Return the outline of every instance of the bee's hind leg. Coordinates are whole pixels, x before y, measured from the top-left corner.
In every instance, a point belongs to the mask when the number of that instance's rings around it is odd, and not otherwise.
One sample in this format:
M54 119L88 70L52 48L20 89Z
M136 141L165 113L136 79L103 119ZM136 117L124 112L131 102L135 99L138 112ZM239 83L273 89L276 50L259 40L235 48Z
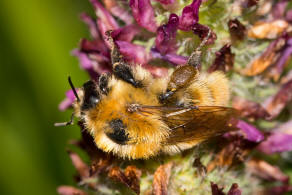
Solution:
M131 84L132 85L136 88L138 88L142 87L142 83L141 82L136 80L134 77L132 70L128 64L128 63L124 61L123 57L120 52L118 47L111 36L111 31L108 31L107 33L108 39L112 47L111 55L111 59L113 66L113 73L115 77L124 81Z

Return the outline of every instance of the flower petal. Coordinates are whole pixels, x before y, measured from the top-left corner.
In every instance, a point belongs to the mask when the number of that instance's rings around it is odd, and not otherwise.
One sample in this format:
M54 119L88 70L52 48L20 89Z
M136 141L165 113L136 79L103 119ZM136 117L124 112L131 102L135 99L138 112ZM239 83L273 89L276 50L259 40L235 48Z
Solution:
M174 0L155 0L157 1L164 5L168 5L173 3L176 1Z
M169 162L169 163L162 165L159 166L156 170L154 174L154 177L152 185L153 191L152 189L152 194L168 194L168 187L169 181L171 174L171 170L173 166L173 162Z
M147 69L153 76L158 77L163 77L168 75L168 69L163 67L153 66L152 67L149 63L148 65L148 61L152 59L152 56L148 53L144 47L137 45L124 41L115 41L115 42L119 48L120 51L126 61L131 62L137 64L141 64L143 68Z
M263 142L258 146L258 150L267 154L272 154L278 152L291 151L292 149L292 135L279 132L274 132Z
M286 7L288 3L288 1L278 1L273 7L272 11L272 15L274 19L279 19L283 18L286 10Z
M269 195L282 195L292 191L292 186L290 185L282 185L280 186L274 186L264 191L264 194Z
M219 188L218 185L212 182L211 183L211 187L212 195L225 195L223 191L223 188Z
M59 110L63 111L72 106L72 105L76 98L74 94L72 88L70 91L69 89L66 93L66 97L59 105ZM78 90L77 88L76 91Z
M115 40L131 42L135 35L139 33L140 31L139 27L135 25L127 25L129 26L125 26L121 28L114 30L111 34L112 38Z
M128 25L133 23L133 18L127 10L119 5L116 0L103 0L104 3L107 10L108 10L116 17L120 19Z
M151 54L153 58L157 58L165 60L173 64L174 65L183 65L187 63L187 61L188 57L178 55L174 54L170 54L162 55L160 53L157 49L153 48L151 50Z
M287 11L286 14L286 20L290 22L291 24L292 20L292 9L291 9Z
M213 44L217 38L217 37L216 33L212 31L208 26L197 23L195 24L194 24L192 29L194 33L194 34L198 35L201 41L205 39L207 36L210 30L211 30L211 34L210 35L206 43L207 44Z
M198 22L199 18L199 8L201 4L202 0L193 0L193 2L189 5L185 7L184 8L180 17L179 24L179 29L181 30L188 31L192 29L194 24L195 24Z
M110 51L103 40L95 40L91 41L84 39L82 39L80 45L80 51L86 53L86 54L90 54L97 53L102 55L109 59L110 55ZM74 52L73 53L74 55Z
M71 159L73 165L77 171L80 177L82 178L86 178L90 176L90 171L88 170L90 170L88 166L81 158L78 154L74 152L69 150L68 153Z
M231 70L233 67L235 54L231 53L231 45L229 44L225 44L220 50L216 52L216 57L213 63L209 68L208 71L209 73L212 72L219 70L223 71L224 72Z
M291 134L292 136L292 120L288 120L290 121L284 123L280 125L274 129L273 128L273 132L278 132L287 134Z
M284 108L292 99L292 79L291 79L281 87L281 88L277 93L277 94L272 97L271 97L264 102L264 106L271 116L273 118L277 117Z
M248 170L250 171L254 174L264 179L272 181L280 181L284 183L286 183L289 181L289 177L282 172L278 167L270 164L265 161L261 160L253 159L246 163Z
M288 64L289 59L291 59L292 53L292 37L290 38L289 38L283 50L278 59L278 60L272 69L271 68L270 75L275 79L273 80L278 80L278 79L281 75L284 69Z
M276 21L264 22L259 22L255 23L252 27L248 29L247 33L248 37L252 38L261 39L274 39L278 37L289 27L289 23L284 20L274 20Z
M234 97L232 103L232 107L233 107L239 111L241 117L245 117L249 119L264 119L268 120L270 117L269 113L265 110L261 104L251 101L238 97Z
M149 53L147 53L145 48L141 46L133 44L129 42L123 41L115 41L115 42L118 46L121 53L126 60L126 61L133 62L137 64L144 64L148 62L150 58L150 57Z
M137 194L140 194L140 179L142 172L134 166L130 166L132 165L128 166L127 167L124 172L118 167L113 167L109 170L108 175L112 179L125 185L131 189Z
M86 13L82 13L80 16L83 21L83 22L87 24L89 28L91 36L95 39L100 39L100 38L96 22L88 15Z
M246 68L241 71L242 74L245 75L250 76L254 76L259 74L266 70L266 69L274 63L277 58L277 53L283 46L284 48L285 42L286 42L284 37L281 37L271 42L264 52L257 58L250 63Z
M263 140L264 139L264 135L255 127L252 125L247 123L247 122L240 120L238 120L237 125L238 128L241 129L245 136L247 140L254 142L259 142Z
M231 36L232 41L241 40L243 40L245 37L246 27L237 19L232 19L234 20L229 20L228 23L229 32Z
M258 4L259 0L245 0L243 1L242 2L242 7L247 8L249 8Z
M102 4L97 1L99 0L90 0L90 1L92 4L94 6L97 17L102 21L108 30L113 30L118 28L119 26L115 20L111 15L102 5Z
M239 188L238 184L234 183L234 185L233 183L229 190L227 194L228 195L241 195L241 190Z
M143 64L142 67L149 71L154 77L159 77L157 78L166 77L168 74L168 68L155 66L153 65L154 66L147 64Z
M133 15L137 23L141 26L145 28L151 32L156 32L157 26L155 19L154 11L152 6L150 2L150 0L130 0L129 4L132 10Z
M176 44L176 34L179 22L179 19L177 15L175 14L171 14L169 17L168 23L159 27L157 30L157 34L155 42L156 46L156 49L163 55L165 55L167 53L171 53L175 52L177 48L175 44Z
M94 63L97 63L91 60L86 53L82 52L77 49L75 50L73 50L72 53L73 55L79 58L79 62L82 69L86 70L89 74L91 78L95 80L98 79L99 75L100 75L104 72L108 72L105 70L99 70L97 72L95 67L97 67L96 65L94 68Z
M82 195L86 195L88 194L83 191L72 186L59 186L57 189L58 194L63 195L77 195L75 194Z

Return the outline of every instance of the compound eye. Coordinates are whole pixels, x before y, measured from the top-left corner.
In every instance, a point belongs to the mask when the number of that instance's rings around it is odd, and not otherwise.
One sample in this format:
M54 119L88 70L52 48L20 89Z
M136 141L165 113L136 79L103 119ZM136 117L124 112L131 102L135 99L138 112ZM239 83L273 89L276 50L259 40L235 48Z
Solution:
M84 94L83 103L80 110L85 111L96 107L100 100L100 95L97 90L96 87L97 86L95 82L91 81L87 81L83 86Z

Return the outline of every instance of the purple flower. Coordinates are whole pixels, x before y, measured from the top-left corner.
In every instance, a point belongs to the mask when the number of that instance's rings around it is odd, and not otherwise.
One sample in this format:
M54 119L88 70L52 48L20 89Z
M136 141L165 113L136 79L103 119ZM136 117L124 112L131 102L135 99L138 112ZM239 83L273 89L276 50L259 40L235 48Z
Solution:
M102 56L97 54L94 56L91 57L95 57L96 61L95 65L93 61L94 60L91 60L87 54L76 49L77 50L73 50L72 54L79 58L80 64L82 69L86 70L89 74L92 79L97 80L100 74L101 75L103 73L108 72L110 71L110 67L104 65L98 64L97 60L99 59L100 60L104 57Z
M217 38L217 35L212 31L208 26L197 23L196 22L193 26L192 31L193 29L194 34L198 35L201 41L206 37L207 37L208 34L210 30L211 30L211 34L210 35L206 43L207 44L213 44Z
M249 160L246 165L249 171L255 175L269 181L279 181L283 183L283 184L287 184L289 181L289 177L283 173L279 167L274 165L272 165L267 162L263 160L257 159L254 158L254 159Z
M240 114L241 117L244 117L252 120L259 119L264 119L269 120L270 116L268 112L265 110L261 104L251 101L238 97L234 97L232 103L232 107L238 110Z
M291 120L287 122L274 129L271 133L267 139L258 146L258 150L267 154L272 154L278 152L291 151L292 149L292 120Z
M292 54L292 37L288 37L285 45L279 57L272 70L271 69L271 73L276 79L279 78L282 73L284 69L288 64L288 60L291 58Z
M157 26L156 22L155 21L155 17L153 8L151 5L150 0L130 0L130 2L129 4L132 10L133 15L137 23L141 26L145 28L151 32L156 32Z
M98 31L96 22L88 15L86 13L82 13L80 16L80 17L83 21L83 22L87 24L90 31L91 36L95 39L99 39L100 38L99 31Z
M272 154L278 152L291 151L292 149L292 135L278 132L273 132L267 139L267 140L263 142L258 146L258 150L267 154Z
M192 30L193 26L193 25L197 23L199 19L199 8L201 4L202 0L193 0L193 2L189 5L184 8L182 12L182 15L180 16L179 29L186 31Z
M86 195L86 191L85 193L84 191L74 187L70 186L66 186L62 185L63 186L59 186L57 190L58 194L63 195L72 195L76 194L81 195Z
M273 118L277 117L284 108L292 99L292 78L291 80L287 81L275 95L269 98L264 102L264 106L271 116Z
M292 9L286 12L286 16L287 22L288 20L291 24L292 20Z
M225 193L223 191L224 188L222 186L221 188L216 184L212 182L211 183L211 187L212 195L225 195ZM234 183L233 183L228 192L227 195L241 195L241 190L239 188L238 184Z
M252 125L247 123L247 122L240 120L238 120L237 125L238 128L241 129L241 130L244 134L247 140L254 142L259 142L263 140L264 139L264 135L255 127Z
M282 195L286 193L287 192L291 192L292 190L292 186L290 185L282 185L280 186L275 186L270 188L266 190L266 194L269 195Z
M97 1L99 0L90 0L95 9L96 14L99 19L99 22L105 25L105 27L109 30L117 29L119 27L117 23L110 13Z
M59 105L59 110L63 111L72 106L72 105L76 98L74 94L72 89L66 92L66 97ZM76 91L78 90L77 88Z
M172 4L176 1L174 0L155 0L161 3L162 4L167 5Z
M155 44L156 42L156 49L163 55L165 55L167 53L171 53L175 52L177 48L176 45L176 34L179 22L179 19L177 15L175 14L171 14L169 17L168 23L161 26L157 29L157 34Z
M216 57L212 65L209 67L208 72L213 72L219 70L226 72L232 69L233 68L235 53L234 55L231 51L231 45L229 44L225 44L220 50L216 52Z
M119 48L121 53L127 61L136 63L137 64L145 64L150 60L150 56L149 53L147 53L144 47L137 45L131 43L126 41L116 41L116 45L117 44Z
M153 58L157 58L162 59L171 63L174 65L183 65L187 63L187 61L188 57L178 55L174 54L170 54L162 55L160 53L157 49L153 48L152 47L151 52Z
M116 40L131 42L133 40L134 36L138 34L141 31L138 26L131 24L132 25L128 25L117 29L112 32L111 35L115 41Z
M284 0L285 1L281 0L283 1L279 1L273 6L272 13L273 18L278 19L284 18L283 17L285 13L285 10L288 3L288 1Z
M133 23L133 18L129 11L128 11L119 4L118 1L114 0L104 0L103 2L107 10L109 10L112 14L114 16L122 20L127 25L129 25Z
M234 183L233 185L232 183L231 189L230 187L229 191L227 195L241 195L241 190L239 188L238 184Z
M238 19L233 19L228 21L228 26L230 35L233 42L239 40L243 40L245 38L246 28Z
M274 19L283 19L289 21L287 22L292 22L292 11L291 7L289 3L291 1L287 0L280 0L282 1L278 1L273 7L272 11L272 15Z

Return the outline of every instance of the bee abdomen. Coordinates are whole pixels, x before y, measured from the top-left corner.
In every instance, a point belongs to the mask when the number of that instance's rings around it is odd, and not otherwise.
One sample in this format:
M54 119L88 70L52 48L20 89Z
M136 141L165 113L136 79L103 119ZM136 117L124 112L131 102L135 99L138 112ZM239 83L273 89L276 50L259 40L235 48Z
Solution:
M229 82L225 75L224 76L223 72L217 71L212 73L207 77L207 84L210 91L214 100L214 105L217 106L227 106L229 100L230 94L229 86Z
M129 139L127 132L126 134L126 129L125 125L124 125L122 120L118 119L113 119L113 120L109 122L109 126L111 129L111 131L106 133L107 136L113 141L117 143L122 145L126 144Z

